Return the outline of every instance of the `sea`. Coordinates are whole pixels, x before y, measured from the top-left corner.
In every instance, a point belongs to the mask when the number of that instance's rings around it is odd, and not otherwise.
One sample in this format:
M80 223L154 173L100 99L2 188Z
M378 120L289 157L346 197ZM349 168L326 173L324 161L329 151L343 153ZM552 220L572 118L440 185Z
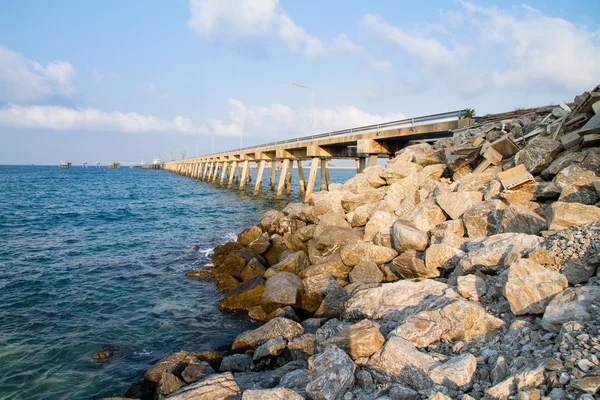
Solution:
M116 169L74 166L68 170L55 166L0 166L0 399L93 399L123 395L132 384L141 379L146 368L168 354L182 350L200 351L224 348L241 332L257 326L243 315L224 314L217 308L221 296L213 283L185 276L186 271L202 269L209 265L212 249L219 243L234 240L239 231L259 222L266 209L281 209L290 201L301 201L295 175L291 195L278 200L270 189L266 170L259 196L252 196L252 189L225 188L165 171L123 167ZM353 170L330 170L331 182L344 182L355 174ZM91 357L99 350L111 351L112 357L100 360Z

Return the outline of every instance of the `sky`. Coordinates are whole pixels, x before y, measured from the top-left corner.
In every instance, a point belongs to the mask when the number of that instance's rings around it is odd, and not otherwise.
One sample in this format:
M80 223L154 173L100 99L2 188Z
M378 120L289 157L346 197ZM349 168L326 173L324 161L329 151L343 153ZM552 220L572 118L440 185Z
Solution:
M208 153L311 134L312 92L314 88L314 120L317 133L473 107L479 115L567 101L600 83L600 3L596 1L475 1L457 0L420 2L333 0L329 1L247 0L137 0L69 1L22 0L0 2L0 164L45 164L119 161L136 162ZM293 86L294 82L312 89Z

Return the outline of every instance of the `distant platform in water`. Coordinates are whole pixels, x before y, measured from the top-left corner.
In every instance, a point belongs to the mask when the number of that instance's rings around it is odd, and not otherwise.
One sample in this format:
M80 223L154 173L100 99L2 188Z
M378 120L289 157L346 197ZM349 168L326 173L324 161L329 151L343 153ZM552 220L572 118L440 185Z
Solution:
M59 164L59 167L62 168L71 168L72 163L70 162L62 162L62 160Z
M112 162L108 163L108 168L111 169L116 169L120 168L121 163L117 162Z

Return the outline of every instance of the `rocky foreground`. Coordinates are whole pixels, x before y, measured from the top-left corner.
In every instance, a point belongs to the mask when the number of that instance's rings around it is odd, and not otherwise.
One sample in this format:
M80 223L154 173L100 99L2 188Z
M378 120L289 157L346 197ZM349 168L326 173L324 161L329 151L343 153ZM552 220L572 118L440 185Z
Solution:
M400 151L384 167L371 166L344 184L333 184L328 191L313 194L309 204L290 203L281 211L268 211L260 223L240 233L236 242L221 244L214 251L213 268L198 274L213 277L224 296L220 306L226 312L242 312L265 325L237 336L228 353L181 352L168 356L147 370L144 381L135 384L125 396L144 399L411 399L598 399L600 383L600 150L597 96L595 91L576 98L573 104L539 109L510 119L494 121L455 131L453 138L411 145Z

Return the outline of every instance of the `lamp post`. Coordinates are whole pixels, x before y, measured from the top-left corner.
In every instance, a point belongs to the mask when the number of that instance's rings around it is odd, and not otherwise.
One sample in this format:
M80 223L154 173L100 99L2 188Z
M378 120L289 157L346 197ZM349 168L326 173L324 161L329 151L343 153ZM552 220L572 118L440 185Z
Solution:
M300 84L294 83L293 84L293 85L298 87L307 89L311 90L312 94L312 135L314 136L314 93L315 92L314 88L311 88Z
M243 147L243 122L244 121L240 122L240 149L244 148Z

